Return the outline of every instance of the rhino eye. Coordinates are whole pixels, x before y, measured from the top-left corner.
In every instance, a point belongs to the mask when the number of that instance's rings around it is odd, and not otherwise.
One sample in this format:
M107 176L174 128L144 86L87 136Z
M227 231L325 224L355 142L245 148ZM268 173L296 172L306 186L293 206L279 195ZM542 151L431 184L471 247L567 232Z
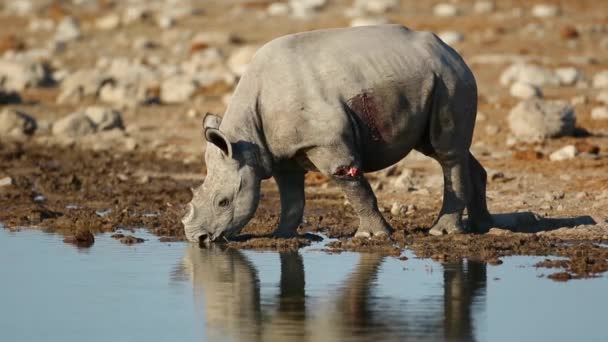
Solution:
M223 198L225 199L220 200L218 204L221 207L225 207L229 205L229 200L227 198Z

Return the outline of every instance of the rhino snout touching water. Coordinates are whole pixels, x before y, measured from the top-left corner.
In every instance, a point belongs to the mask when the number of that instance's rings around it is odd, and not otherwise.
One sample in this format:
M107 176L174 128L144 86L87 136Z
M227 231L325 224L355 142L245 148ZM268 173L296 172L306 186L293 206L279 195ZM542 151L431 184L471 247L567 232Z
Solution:
M492 223L485 197L486 171L469 151L473 133L477 107L477 88L473 74L458 54L431 33L413 31L397 24L343 29L332 29L293 34L273 40L258 51L240 80L223 118L209 114L204 119L205 138L208 142L205 157L208 173L203 185L193 191L193 198L183 219L186 235L192 241L234 236L251 219L258 205L261 180L274 177L278 185L281 201L281 217L273 235L280 237L294 237L304 215L304 176L307 171L318 171L333 179L344 192L361 219L356 236L389 235L391 228L379 211L375 195L363 174L385 168L399 161L414 149L439 161L444 173L444 200L440 213L430 232L435 235L463 232L462 212L467 207L472 229L481 229Z

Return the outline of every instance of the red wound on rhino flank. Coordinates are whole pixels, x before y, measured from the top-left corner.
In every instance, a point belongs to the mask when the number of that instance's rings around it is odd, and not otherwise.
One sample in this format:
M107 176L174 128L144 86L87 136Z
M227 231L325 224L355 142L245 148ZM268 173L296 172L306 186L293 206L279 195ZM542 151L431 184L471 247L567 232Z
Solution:
M383 140L379 127L380 121L377 105L373 96L367 92L363 92L351 98L347 102L351 109L356 112L363 121L369 130L372 140L377 141Z
M354 178L359 176L360 172L359 168L352 166L342 166L338 168L334 174L334 175L339 176L352 177Z

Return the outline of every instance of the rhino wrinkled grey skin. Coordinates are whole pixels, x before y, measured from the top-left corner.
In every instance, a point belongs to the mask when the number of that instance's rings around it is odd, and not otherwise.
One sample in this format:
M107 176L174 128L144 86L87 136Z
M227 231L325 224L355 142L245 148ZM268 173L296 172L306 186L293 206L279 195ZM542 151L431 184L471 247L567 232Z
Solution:
M361 219L355 236L389 235L391 228L379 211L376 198L363 173L377 171L398 162L414 149L439 161L444 173L444 200L440 213L429 233L436 235L463 232L462 213L467 207L471 230L483 229L492 223L485 197L486 171L469 151L473 133L477 108L477 88L474 76L460 56L432 33L414 31L398 25L381 25L343 29L330 29L294 34L278 38L266 44L257 52L237 86L223 118L208 113L204 120L205 137L208 142L205 157L208 173L203 185L195 190L183 221L187 238L192 241L215 240L236 235L253 216L259 201L261 180L273 177L278 185L281 201L280 223L273 233L277 237L294 237L302 220L305 201L304 176L307 171L318 171L332 178L344 192Z

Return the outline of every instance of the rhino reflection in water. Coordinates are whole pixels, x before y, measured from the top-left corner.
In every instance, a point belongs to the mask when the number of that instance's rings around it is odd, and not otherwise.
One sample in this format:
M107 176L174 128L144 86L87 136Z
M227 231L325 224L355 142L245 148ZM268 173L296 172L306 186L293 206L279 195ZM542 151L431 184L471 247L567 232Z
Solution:
M305 276L303 260L299 252L280 252L281 276L277 301L261 302L259 277L255 266L241 251L231 249L223 250L219 246L203 249L189 245L184 263L192 281L197 304L205 307L207 324L206 328L208 340L261 341L366 341L375 339L385 341L402 341L408 338L434 340L443 335L446 340L474 340L471 315L474 299L486 285L485 264L463 263L444 264L444 298L442 312L436 312L430 307L426 310L396 310L394 306L399 302L374 296L373 285L384 260L383 256L372 254L361 254L358 265L340 286L329 290L320 303L307 301L305 290Z

